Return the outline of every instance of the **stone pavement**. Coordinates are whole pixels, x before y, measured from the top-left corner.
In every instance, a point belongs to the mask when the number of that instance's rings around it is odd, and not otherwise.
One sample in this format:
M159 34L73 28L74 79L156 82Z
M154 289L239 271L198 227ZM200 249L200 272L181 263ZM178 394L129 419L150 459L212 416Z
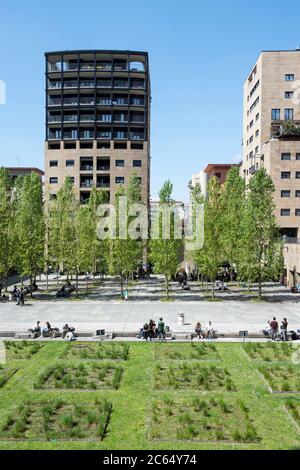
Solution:
M120 331L129 332L138 331L143 324L151 319L158 320L161 315L166 323L174 332L192 332L195 324L199 320L204 326L209 320L213 322L215 329L221 332L236 332L240 330L247 330L251 332L259 332L270 318L275 316L280 320L284 317L289 318L289 329L300 329L300 304L288 301L280 303L262 302L244 302L230 301L210 302L203 300L199 302L155 302L141 301L137 302L127 301L129 302L76 301L61 300L53 301L28 300L24 307L19 307L12 303L0 303L0 331L15 331L26 330L34 325L38 319L44 324L47 320L54 326L62 327L64 323L69 323L82 332L92 332L98 329L104 329L109 332L114 331ZM178 326L177 321L180 310L185 313L185 326Z

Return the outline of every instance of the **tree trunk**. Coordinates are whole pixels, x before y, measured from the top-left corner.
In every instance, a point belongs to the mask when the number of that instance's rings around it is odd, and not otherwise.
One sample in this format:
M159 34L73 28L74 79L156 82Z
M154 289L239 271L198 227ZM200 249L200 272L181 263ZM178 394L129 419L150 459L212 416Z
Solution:
M47 266L46 277L46 291L47 293L49 289L49 285L48 272L48 268Z
M168 276L165 276L165 280L166 294L167 299L169 299L169 281Z
M123 293L124 285L123 279L123 275L121 272L120 278L121 294L122 301L124 298L124 291Z
M86 274L86 293L88 293L88 277Z
M212 286L212 299L213 301L215 297L215 293L214 286L215 288L214 284L215 282L213 279Z
M79 290L78 287L78 273L76 270L76 297L78 297Z

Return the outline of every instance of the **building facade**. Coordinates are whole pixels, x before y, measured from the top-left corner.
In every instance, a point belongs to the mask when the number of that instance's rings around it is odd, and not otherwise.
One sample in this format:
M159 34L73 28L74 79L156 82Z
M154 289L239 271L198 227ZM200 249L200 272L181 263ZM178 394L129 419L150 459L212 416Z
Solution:
M34 167L6 167L5 169L7 170L11 178L14 180L19 177L23 177L29 175L33 173L37 174L41 180L42 182L44 175L44 171Z
M243 121L243 161L241 169L242 174L247 182L259 168L264 167L271 176L275 186L274 200L276 207L276 219L287 242L284 251L285 255L286 271L285 275L288 286L295 282L293 272L300 273L300 252L298 244L300 223L300 49L290 51L263 51L251 71L244 84Z
M232 167L237 167L240 165L232 164L209 164L204 170L197 174L193 175L191 183L194 188L198 183L200 186L203 194L207 195L207 188L209 181L212 177L216 177L222 186L225 183L227 175L229 171Z
M109 192L110 201L114 202L115 194L120 184L126 185L134 171L141 180L143 202L149 204L150 180L150 103L151 97L148 53L142 52L120 51L68 51L60 52L46 53L46 128L45 151L45 183L46 191L50 198L54 198L68 176L72 178L76 194L81 203L87 203L92 186Z

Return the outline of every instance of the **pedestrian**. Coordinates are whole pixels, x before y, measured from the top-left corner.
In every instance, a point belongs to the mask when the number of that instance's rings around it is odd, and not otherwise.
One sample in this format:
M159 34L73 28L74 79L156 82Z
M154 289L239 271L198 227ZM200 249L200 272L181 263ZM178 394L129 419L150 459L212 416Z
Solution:
M24 290L25 289L21 288L20 297L20 306L24 306L25 302L25 295Z
M162 317L161 319L160 317L157 328L158 330L158 335L159 341L164 341L166 339L165 334L165 324Z
M279 325L278 324L276 317L274 317L270 324L271 328L271 336L272 340L275 340L277 336L278 332Z
M214 329L211 321L209 321L206 327L206 338L209 339L213 339L214 337Z
M287 332L288 326L288 322L286 318L285 317L281 323L281 330L282 340L284 341L288 341L288 336Z

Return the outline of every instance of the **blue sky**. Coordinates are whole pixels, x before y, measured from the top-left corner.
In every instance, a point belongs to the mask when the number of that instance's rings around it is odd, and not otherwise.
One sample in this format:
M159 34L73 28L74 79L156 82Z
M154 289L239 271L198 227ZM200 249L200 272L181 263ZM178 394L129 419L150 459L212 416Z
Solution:
M241 153L242 123L242 84L261 49L295 49L300 43L300 31L299 27L300 1L291 0L286 6L279 0L250 1L148 0L93 0L9 1L0 0L0 79L7 83L7 105L0 105L0 165L14 166L18 165L43 167L44 133L44 52L71 49L127 49L148 51L150 55L152 90L152 169L151 193L155 197L165 179L170 178L174 184L174 196L184 200L187 196L187 186L192 174L199 172L207 163L224 162L237 162Z

